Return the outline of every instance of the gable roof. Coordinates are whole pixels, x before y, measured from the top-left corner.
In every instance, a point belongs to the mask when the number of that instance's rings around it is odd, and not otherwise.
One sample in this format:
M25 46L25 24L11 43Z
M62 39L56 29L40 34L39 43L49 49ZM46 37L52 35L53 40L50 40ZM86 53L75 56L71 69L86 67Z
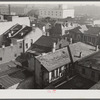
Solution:
M68 31L72 32L77 33L83 33L80 31L81 27L79 26L77 27L75 27L75 28Z
M48 36L43 36L45 35L42 36L33 44L42 46L47 47L52 47L54 41L55 41L52 37Z
M61 66L62 66L71 62L69 53L67 47L60 49L55 51L54 53L52 52L48 53L45 55L37 56L36 59L39 60L40 63L49 71L53 70L60 67ZM81 59L83 59L83 58L92 54L97 51L94 51L94 48L96 47L90 46L89 45L79 42L74 44L69 45L72 55L73 61L75 62ZM75 54L78 54L78 56L81 50L82 54L82 58L81 56L80 58L75 56Z
M53 70L59 67L60 66L62 66L68 63L70 63L70 60L69 55L67 50L67 46L66 48L60 49L53 53L52 52L45 54L47 55L41 56L36 57L36 59L38 59L45 68L49 71Z

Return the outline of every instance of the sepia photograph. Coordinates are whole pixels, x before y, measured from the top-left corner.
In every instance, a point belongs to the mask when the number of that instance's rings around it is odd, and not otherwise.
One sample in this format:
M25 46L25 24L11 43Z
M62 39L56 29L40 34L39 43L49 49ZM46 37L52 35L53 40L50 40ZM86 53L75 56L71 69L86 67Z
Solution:
M20 89L24 90L28 89L35 90L48 90L47 93L56 93L57 90L100 90L100 2L89 2L84 1L72 2L57 2L50 1L52 2L32 2L28 3L20 2L14 3L16 2L0 2L0 89L5 90L15 89L19 90Z

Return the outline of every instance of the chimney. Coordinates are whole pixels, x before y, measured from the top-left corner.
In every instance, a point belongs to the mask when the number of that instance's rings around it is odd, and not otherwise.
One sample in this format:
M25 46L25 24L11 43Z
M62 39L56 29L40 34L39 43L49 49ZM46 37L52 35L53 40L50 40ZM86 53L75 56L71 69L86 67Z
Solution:
M5 45L2 45L2 48L5 48Z
M72 44L72 38L70 38L70 44Z
M12 47L13 45L11 42L10 46Z
M11 33L10 34L9 32L8 37L11 37Z
M49 36L49 32L45 33L48 35L46 36Z
M47 54L46 53L42 53L43 56Z
M45 26L43 26L43 30L45 33Z
M99 46L97 44L96 49L96 51L99 51Z
M21 36L23 36L23 32L22 31Z
M54 41L53 46L52 52L55 52L56 50L56 43Z

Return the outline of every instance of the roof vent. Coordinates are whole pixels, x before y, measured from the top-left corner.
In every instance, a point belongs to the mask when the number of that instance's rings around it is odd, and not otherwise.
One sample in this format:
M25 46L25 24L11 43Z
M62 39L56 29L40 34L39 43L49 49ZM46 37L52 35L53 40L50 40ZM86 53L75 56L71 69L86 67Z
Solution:
M78 55L74 55L74 57L76 57L81 58L82 56L82 52L81 53L80 51Z

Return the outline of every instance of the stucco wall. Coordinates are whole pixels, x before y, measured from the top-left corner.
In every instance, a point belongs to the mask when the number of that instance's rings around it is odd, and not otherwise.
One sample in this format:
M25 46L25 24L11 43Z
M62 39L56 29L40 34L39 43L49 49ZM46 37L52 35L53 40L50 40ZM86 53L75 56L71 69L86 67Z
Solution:
M21 53L22 51L23 53L23 49L21 48L19 48L19 44L11 46L8 46L4 48L0 48L0 58L2 58L2 60L0 60L0 64L2 64L8 62L12 60L15 60Z
M30 48L31 44L31 39L33 39L33 43L37 41L42 35L42 31L38 28L36 28L34 32L34 30L29 33L24 39L25 41L24 45L25 47L25 51L26 51ZM28 43L28 48L26 48L26 43Z

